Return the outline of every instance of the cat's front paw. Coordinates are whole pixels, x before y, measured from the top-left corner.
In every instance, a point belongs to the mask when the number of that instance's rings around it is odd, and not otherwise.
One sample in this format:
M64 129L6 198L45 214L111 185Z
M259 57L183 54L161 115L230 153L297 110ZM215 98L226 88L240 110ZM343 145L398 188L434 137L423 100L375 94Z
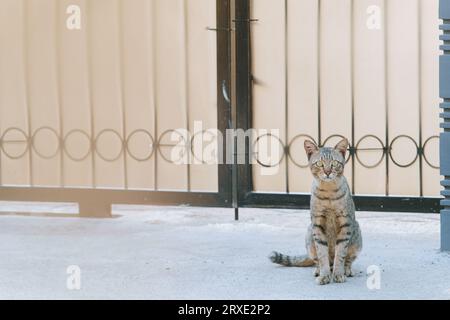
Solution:
M348 277L354 277L355 275L351 268L346 268L345 272L345 276Z
M316 279L316 283L319 285L326 285L330 283L331 281L331 276L329 275L326 275L322 276L318 276Z
M336 283L344 283L346 280L346 276L343 274L333 274L333 281Z
M313 272L314 277L316 277L317 278L320 274L320 268L318 267L316 267Z

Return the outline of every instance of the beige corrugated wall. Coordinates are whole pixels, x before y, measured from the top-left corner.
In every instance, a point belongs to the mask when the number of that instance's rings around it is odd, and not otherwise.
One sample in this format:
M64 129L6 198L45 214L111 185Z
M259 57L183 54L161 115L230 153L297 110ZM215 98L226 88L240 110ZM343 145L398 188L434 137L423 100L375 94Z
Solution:
M1 185L126 188L130 189L212 191L217 191L217 165L177 165L164 160L172 152L172 147L160 147L160 153L154 150L152 143L171 144L169 130L182 128L193 130L194 121L202 121L204 129L217 128L216 67L216 34L205 29L209 26L215 26L216 13L215 0L0 0L0 130L2 138L1 167ZM65 24L71 14L66 11L71 4L81 8L81 29L69 30ZM95 139L96 151L90 149L91 139Z
M439 196L439 170L434 167L439 165L438 152L439 118L438 71L439 39L438 0L252 0L252 18L259 20L252 25L253 70L255 79L253 109L253 127L280 129L280 137L284 144L290 145L291 159L282 162L278 174L274 176L261 175L260 166L254 166L254 186L256 191L297 192L310 192L311 177L308 169L300 167L306 163L303 147L304 134L319 140L319 117L321 142L334 135L347 136L356 145L360 141L358 155L361 161L356 161L352 177L352 159L348 162L346 174L357 194L375 194ZM368 29L367 22L379 8L382 28ZM422 160L422 175L420 175L420 158L415 159L417 152L415 142L420 146L421 141L426 156ZM392 156L387 165L381 147L392 146ZM340 139L336 137L329 140L327 145L332 145ZM405 168L399 166L412 164Z

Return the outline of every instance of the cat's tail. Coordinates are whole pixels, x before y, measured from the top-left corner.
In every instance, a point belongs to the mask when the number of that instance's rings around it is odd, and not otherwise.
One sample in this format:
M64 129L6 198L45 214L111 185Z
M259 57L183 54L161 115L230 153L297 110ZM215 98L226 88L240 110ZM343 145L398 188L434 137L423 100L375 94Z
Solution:
M310 267L315 266L315 262L308 255L294 256L290 256L286 255L276 252L272 252L269 258L273 263L288 267Z

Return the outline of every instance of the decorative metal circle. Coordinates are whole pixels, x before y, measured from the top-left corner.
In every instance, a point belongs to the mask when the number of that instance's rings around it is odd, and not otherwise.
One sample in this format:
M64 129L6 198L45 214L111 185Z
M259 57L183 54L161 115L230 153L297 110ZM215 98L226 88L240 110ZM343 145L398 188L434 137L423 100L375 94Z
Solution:
M366 135L361 138L357 143L355 153L357 161L364 167L368 169L370 169L378 167L382 162L384 158L385 153L384 148L384 144L382 140L376 136L374 135ZM380 159L374 164L370 165L365 163L360 159L359 152L364 150L366 151L370 151L381 150L382 152ZM374 139L380 144L381 148L379 149L373 148L365 150L366 149L360 149L360 147L361 143L365 140L369 139L372 138Z
M92 149L92 144L90 135L84 131L79 129L75 129L70 131L65 135L63 142L64 147L64 151L67 157L68 157L72 160L78 162L84 161L91 153ZM89 147L88 147L87 151L84 155L78 156L73 155L69 152L68 147L69 143L68 142L71 137L76 134L81 134L81 137L85 137L88 142Z
M175 161L166 157L162 151L161 147L168 148L172 147L172 149L176 147L180 147L183 146L182 151L183 149L182 156L180 159L184 157L188 154L189 146L188 147L189 142L184 135L180 134L178 131L171 129L163 132L160 136L158 140L158 149L161 156L164 160L170 163L175 164L179 161ZM185 144L180 146L180 143L168 144L165 144L161 143L163 138L170 134L174 134L172 133L177 133L181 139L180 138L179 142L182 140Z
M126 141L126 149L129 156L136 160L136 161L141 162L147 161L152 157L155 150L154 143L154 139L150 133L146 130L142 129L137 129L129 134ZM150 147L148 154L144 156L140 157L136 155L131 151L130 146L132 140L134 137L135 139L138 134L142 134L146 135L149 139L150 144L146 144Z
M1 138L1 149L7 157L13 160L16 160L21 158L26 154L30 147L30 143L27 135L26 132L19 128L15 127L11 127L4 131L4 132ZM6 150L5 145L10 144L20 144L18 143L23 143L25 144L25 148L23 151L16 155L11 154L11 153ZM8 134L9 134L14 131L19 133L19 134L23 136L24 140L6 140Z
M302 138L304 138L308 139L312 141L317 145L317 143L314 138L308 135L304 134L299 134L293 138L287 147L287 149L286 151L289 158L293 163L295 165L298 167L303 168L308 168L309 166L309 161L307 164L303 165L297 162L292 155L291 151L292 149L293 143Z
M438 136L432 136L425 141L423 145L423 158L426 163L432 168L434 169L438 169L441 167L438 165L433 165L429 160L426 155L426 149L430 141L434 140L435 139L439 140L441 138Z
M389 154L390 157L392 162L399 167L404 168L410 167L412 165L416 162L419 156L419 153L417 152L414 158L411 162L406 164L402 164L396 161L393 156L392 153L393 147L395 143L399 140L403 138L408 140L412 142L418 152L419 149L419 147L415 140L411 137L406 135L400 135L393 139L390 145Z
M266 168L275 167L281 164L286 154L285 149L286 151L285 146L282 140L278 137L270 133L269 133L258 137L255 142L253 146L255 150L259 150L255 148L258 144L261 139L265 137L274 138L282 147L283 151L280 158L278 162L274 164L266 164L259 160L259 152L255 152L256 159L257 163Z
M112 129L104 129L98 133L95 139L95 151L98 156L105 161L109 162L113 162L119 159L121 156L124 150L124 142L121 137L119 133ZM120 149L117 155L115 156L108 157L104 155L100 152L98 147L99 143L101 137L109 133L110 133L117 138L120 142Z
M207 134L210 134L210 137L212 137L211 142L212 144L215 140L217 143L217 134L213 134L210 130L203 130L201 131L196 133L192 136L190 144L191 153L194 159L198 161L201 165L202 164L206 165L211 163L212 162L205 161L203 155L204 149L202 149L202 157L203 158L199 159L194 149L195 144L195 140L200 134L202 138ZM218 155L216 153L216 156L214 160L217 162ZM202 140L202 144L204 142L203 138ZM216 150L217 152L217 147Z
M331 139L336 138L347 139L349 141L346 137L342 135L336 134L337 135L332 135L325 139L323 143L323 146L325 146ZM345 158L346 163L348 163L351 157L349 151L346 160Z
M51 159L57 156L61 148L61 141L58 132L54 129L50 127L44 126L45 127L41 127L35 131L31 139L32 148L34 152L42 158L45 159ZM57 144L54 151L49 153L50 154L45 154L37 148L36 143L36 139L38 135L39 134L46 131L55 136L57 141ZM47 141L48 143L48 139L44 139Z

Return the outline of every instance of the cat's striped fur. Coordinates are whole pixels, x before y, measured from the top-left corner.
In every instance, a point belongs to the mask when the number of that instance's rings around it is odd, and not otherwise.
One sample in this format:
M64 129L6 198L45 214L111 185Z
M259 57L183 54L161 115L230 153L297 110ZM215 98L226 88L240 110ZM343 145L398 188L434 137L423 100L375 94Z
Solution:
M314 273L319 284L323 285L332 282L345 282L346 278L353 276L352 269L352 264L362 248L362 238L360 229L355 217L355 208L350 189L344 176L345 156L349 145L348 140L344 139L333 148L319 148L309 140L305 141L305 149L308 156L310 168L314 178L311 194L311 224L308 229L306 240L307 255L294 257L275 252L269 257L273 262L284 266L303 267L316 266Z

